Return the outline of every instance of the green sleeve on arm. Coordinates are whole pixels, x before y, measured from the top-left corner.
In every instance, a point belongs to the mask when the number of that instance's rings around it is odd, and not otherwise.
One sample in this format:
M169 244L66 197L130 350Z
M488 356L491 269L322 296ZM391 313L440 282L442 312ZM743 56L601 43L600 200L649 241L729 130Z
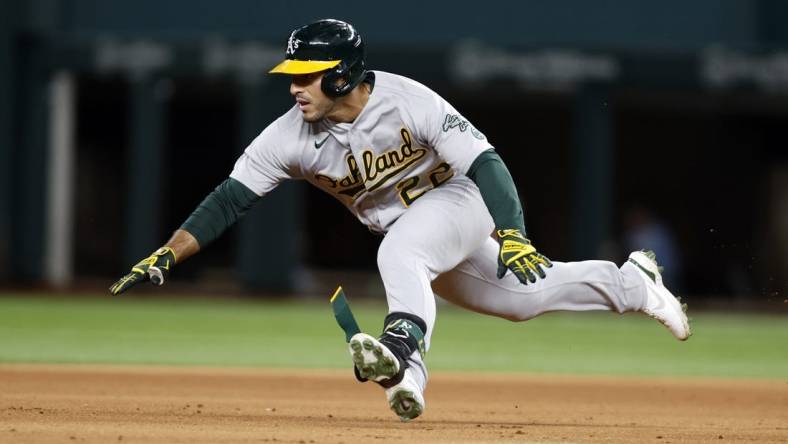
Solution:
M260 197L240 182L232 178L228 178L218 186L205 198L180 228L188 232L194 236L202 248L218 237L246 213Z
M474 161L465 175L474 181L480 190L483 199L494 221L496 229L520 229L521 233L526 236L523 212L521 204L511 175L500 157L494 150L490 149L480 154Z

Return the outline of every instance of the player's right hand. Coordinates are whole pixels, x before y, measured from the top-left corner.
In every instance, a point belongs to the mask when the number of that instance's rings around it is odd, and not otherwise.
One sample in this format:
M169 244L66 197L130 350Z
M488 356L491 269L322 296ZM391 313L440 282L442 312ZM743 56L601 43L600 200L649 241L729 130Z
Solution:
M508 269L524 284L532 283L536 282L537 276L540 278L545 278L546 274L543 268L548 268L552 267L552 262L543 255L537 252L535 248L531 243L518 229L496 230L496 232L500 245L500 250L498 258L498 269L497 276L500 280L505 274Z
M156 285L162 285L170 270L176 261L175 255L172 249L168 247L162 247L157 250L150 256L142 260L132 267L131 272L121 278L110 287L110 292L114 295L120 294L138 283L149 280Z

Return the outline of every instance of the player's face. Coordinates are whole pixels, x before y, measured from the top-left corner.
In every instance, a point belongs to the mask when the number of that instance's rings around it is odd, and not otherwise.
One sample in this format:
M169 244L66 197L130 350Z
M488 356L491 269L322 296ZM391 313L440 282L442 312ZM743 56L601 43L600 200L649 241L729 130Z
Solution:
M335 100L329 97L322 91L321 86L323 72L309 74L293 75L290 88L290 92L294 97L302 113L303 119L308 122L315 122L320 120L332 111L335 105Z

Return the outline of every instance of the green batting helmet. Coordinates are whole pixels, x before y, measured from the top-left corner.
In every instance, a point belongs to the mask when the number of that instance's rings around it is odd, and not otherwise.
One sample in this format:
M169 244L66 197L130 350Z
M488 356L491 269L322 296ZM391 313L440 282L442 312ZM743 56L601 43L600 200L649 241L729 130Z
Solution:
M287 43L286 59L268 72L270 73L293 74L304 74L326 71L322 81L321 88L325 94L336 97L346 95L364 79L366 73L365 66L365 47L361 36L351 24L339 20L323 19L298 28L291 33Z

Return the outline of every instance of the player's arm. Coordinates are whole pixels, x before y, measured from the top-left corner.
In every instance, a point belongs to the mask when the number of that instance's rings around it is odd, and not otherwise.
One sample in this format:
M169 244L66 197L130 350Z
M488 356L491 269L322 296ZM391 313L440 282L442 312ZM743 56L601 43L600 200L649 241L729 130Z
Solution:
M535 282L538 277L542 278L547 277L543 269L553 265L546 257L538 253L527 237L525 227L522 207L511 175L500 157L492 148L478 155L465 174L478 185L483 199L495 223L496 235L500 244L498 278L502 278L508 270L512 271L522 283Z
M150 256L142 260L132 267L131 271L110 287L111 294L120 294L138 283L148 280L157 285L162 285L173 266L196 253L218 237L238 220L261 198L240 182L232 178L228 178L206 197L179 229L175 231L169 241Z

